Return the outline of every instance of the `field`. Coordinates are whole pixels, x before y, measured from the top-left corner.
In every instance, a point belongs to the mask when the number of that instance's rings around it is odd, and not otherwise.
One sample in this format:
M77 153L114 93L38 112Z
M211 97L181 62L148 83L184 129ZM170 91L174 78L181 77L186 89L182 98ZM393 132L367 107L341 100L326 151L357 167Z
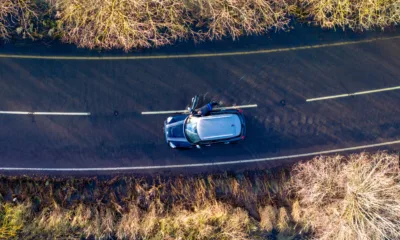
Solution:
M148 177L136 178L129 176L111 178L58 178L36 177L1 177L0 194L0 238L46 239L51 238L83 238L94 237L102 239L266 239L304 237L322 239L395 239L400 237L400 187L398 155L379 152L371 155L364 153L347 157L341 156L317 157L310 161L297 164L290 169L276 169L240 174L202 175L190 177Z
M125 50L157 47L173 44L178 41L192 40L196 42L216 40L229 37L234 40L243 35L256 35L265 34L270 31L290 30L292 20L318 25L324 28L348 28L358 31L373 29L382 29L396 25L400 22L400 3L396 0L358 0L354 1L344 0L196 0L192 1L176 0L147 1L142 0L0 0L0 38L7 39L18 37L35 39L46 38L59 38L64 42L76 44L80 47L102 49L121 49Z

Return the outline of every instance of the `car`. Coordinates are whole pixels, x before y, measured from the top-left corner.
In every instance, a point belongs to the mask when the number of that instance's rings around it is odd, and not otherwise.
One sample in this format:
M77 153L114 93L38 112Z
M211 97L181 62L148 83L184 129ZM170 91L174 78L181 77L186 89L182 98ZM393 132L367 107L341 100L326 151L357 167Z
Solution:
M192 99L193 105L189 110L190 114L182 114L168 117L164 123L164 132L167 144L173 149L180 148L191 148L195 147L200 148L201 145L207 145L207 146L218 143L226 143L224 144L235 143L245 139L246 129L245 119L242 110L234 109L216 110L218 111L211 110L205 117L192 110L196 107L197 102L196 97Z

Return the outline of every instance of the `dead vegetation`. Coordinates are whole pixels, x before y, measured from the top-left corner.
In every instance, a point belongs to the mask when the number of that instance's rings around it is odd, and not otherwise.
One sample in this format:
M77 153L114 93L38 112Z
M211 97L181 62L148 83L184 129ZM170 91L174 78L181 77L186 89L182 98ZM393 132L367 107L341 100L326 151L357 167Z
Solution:
M113 179L84 178L66 179L15 177L0 177L0 238L49 239L93 238L102 239L247 239L290 238L303 235L320 239L400 239L400 173L398 155L384 153L364 154L345 156L318 157L308 162L296 164L291 171L280 170L231 175L225 174L193 177L149 178L118 177Z
M5 203L0 205L0 239L3 239L14 238L17 236L18 232L20 232L24 225L24 218L29 207L29 205L23 205L23 204L15 206L9 203Z
M281 29L285 28L289 21L286 15L288 4L283 0L276 1L262 0L196 0L192 1L178 0L149 1L141 0L57 0L54 5L58 12L58 26L64 41L77 44L82 47L93 48L98 47L106 49L121 48L125 49L157 47L171 44L177 41L191 39L198 41L220 39L228 35L234 39L245 34L262 34L272 28Z
M12 0L0 0L0 38L7 39L10 37L10 31L12 27L11 25L12 25L10 21L11 16L16 16L18 15L18 11L17 6Z
M400 21L400 4L398 0L299 0L300 6L304 15L305 15L311 19L317 24L325 28L334 28L338 27L343 29L348 28L355 30L367 30L375 28L384 28L393 25L397 25Z
M400 5L399 0L224 0L122 0L0 0L0 38L7 39L15 34L25 38L35 39L45 37L61 38L62 41L75 44L81 47L104 49L121 49L126 50L157 47L173 44L178 41L191 40L196 42L218 40L229 36L234 40L244 35L258 35L273 31L290 29L290 23L292 19L300 19L305 22L314 23L325 28L349 28L357 31L389 27L400 23Z
M137 179L130 177L123 177L106 180L92 179L56 179L19 177L9 178L4 177L0 179L0 203L6 209L24 209L20 215L14 216L17 211L7 211L0 209L0 216L12 214L6 219L18 219L7 223L3 223L2 227L13 230L0 232L0 239L13 236L25 239L95 238L102 239L116 238L121 239L250 239L271 235L273 229L285 229L284 235L294 237L297 233L290 216L289 202L279 197L285 195L285 189L278 186L285 175L260 172L247 175L214 175L189 178L182 177L168 178ZM279 209L285 204L284 215L278 213L274 216L262 215L257 209L264 209L266 205ZM270 221L268 228L261 227L258 220L261 214L262 222Z
M293 171L291 184L300 201L301 210L305 221L312 228L318 239L400 239L400 185L399 156L394 154L378 153L373 155L365 154L351 155L347 158L339 156L333 157L320 157L308 162L297 165Z
M57 21L62 38L64 41L77 44L78 46L90 48L98 47L106 49L121 48L128 50L134 48L147 48L153 46L155 47L170 44L178 40L187 39L191 32L190 26L193 22L183 1L168 0L158 1L106 0L61 0L56 2L55 6L58 11Z
M38 10L42 7L42 3L40 1L30 0L0 0L0 38L9 39L12 35L14 33L21 36L23 38L29 38L33 40L41 34L39 31L38 26L42 24L41 21L45 21L44 19L40 19L48 12Z

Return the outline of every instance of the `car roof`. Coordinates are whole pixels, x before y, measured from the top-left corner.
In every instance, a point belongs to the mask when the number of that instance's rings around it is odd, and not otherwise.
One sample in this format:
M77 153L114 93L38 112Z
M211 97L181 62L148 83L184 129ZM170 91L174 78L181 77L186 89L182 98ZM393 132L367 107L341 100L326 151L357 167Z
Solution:
M218 114L220 115L215 115L200 117L197 126L197 131L199 136L201 140L205 141L206 140L217 140L230 138L235 137L240 135L241 131L241 122L238 115L234 114Z

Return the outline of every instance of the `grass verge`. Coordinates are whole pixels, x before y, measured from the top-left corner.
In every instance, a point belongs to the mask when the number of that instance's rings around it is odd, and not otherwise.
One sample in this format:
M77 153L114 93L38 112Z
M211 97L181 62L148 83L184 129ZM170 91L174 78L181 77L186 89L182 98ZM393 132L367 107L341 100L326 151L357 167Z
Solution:
M368 30L377 28L382 29L396 25L400 22L400 4L398 0L241 0L153 0L149 1L145 0L0 0L0 38L8 39L12 36L28 37L34 39L46 37L59 38L64 42L76 44L80 47L104 49L121 49L128 51L132 49L158 47L172 44L176 42L190 39L196 42L218 40L229 36L234 40L244 35L255 35L264 34L270 31L287 30L291 28L290 22L294 19L318 25L324 28L349 28L357 31Z
M55 239L86 238L109 239L267 239L304 237L322 239L398 239L400 235L400 187L398 155L379 152L371 155L365 153L346 157L340 156L322 156L306 162L296 164L289 169L277 169L241 174L227 174L189 177L153 178L116 177L112 179L103 178L0 177L0 239L22 238L27 239Z
M382 153L371 155L365 154L351 155L347 158L339 156L333 157L320 157L306 163L298 164L293 170L291 186L299 198L304 218L319 239L400 239L400 185L399 156Z

